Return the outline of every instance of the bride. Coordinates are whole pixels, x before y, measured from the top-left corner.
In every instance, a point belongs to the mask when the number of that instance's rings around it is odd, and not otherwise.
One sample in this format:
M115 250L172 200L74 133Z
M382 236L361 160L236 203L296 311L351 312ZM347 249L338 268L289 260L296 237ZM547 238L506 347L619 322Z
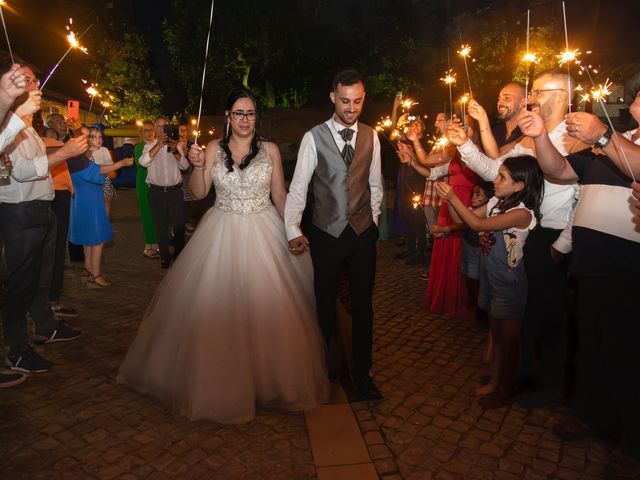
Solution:
M203 217L194 235L164 279L147 309L137 335L120 368L118 380L141 392L154 396L191 420L204 418L223 423L244 423L254 418L256 406L286 410L308 409L326 400L329 388L324 360L324 345L316 321L312 266L309 254L290 256L282 219L286 194L281 159L277 145L262 140L258 132L259 120L256 101L252 94L242 87L230 91L226 106L224 138L209 143L205 152L197 146L190 147L189 158L195 167L189 185L196 200L205 197L213 184L216 192L216 203Z

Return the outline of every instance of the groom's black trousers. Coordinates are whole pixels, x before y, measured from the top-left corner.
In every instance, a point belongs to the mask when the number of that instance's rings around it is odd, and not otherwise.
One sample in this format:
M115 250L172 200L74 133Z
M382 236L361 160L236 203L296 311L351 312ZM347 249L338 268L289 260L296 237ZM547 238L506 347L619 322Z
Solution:
M319 324L328 348L333 337L336 324L336 303L338 295L340 273L343 263L347 268L352 309L352 354L353 360L352 373L354 377L368 376L372 363L371 355L373 331L373 315L372 298L375 278L376 262L376 244L378 236L377 226L373 224L358 236L349 224L338 239L312 225L309 228L310 250L314 268L314 284Z

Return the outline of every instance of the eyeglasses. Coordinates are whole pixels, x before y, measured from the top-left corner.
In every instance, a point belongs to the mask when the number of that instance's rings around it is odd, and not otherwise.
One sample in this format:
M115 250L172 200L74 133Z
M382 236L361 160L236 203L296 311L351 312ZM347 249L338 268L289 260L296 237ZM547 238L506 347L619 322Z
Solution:
M26 77L25 76L26 84L27 85L33 85L37 87L41 86L40 85L40 80L36 78Z
M230 113L236 121L239 121L246 118L247 120L251 121L255 121L257 116L255 111L244 112L242 111L234 111Z
M566 93L566 90L561 88L554 88L552 89L539 89L531 90L530 95L531 96L537 96L541 94L542 93L550 91L565 91Z

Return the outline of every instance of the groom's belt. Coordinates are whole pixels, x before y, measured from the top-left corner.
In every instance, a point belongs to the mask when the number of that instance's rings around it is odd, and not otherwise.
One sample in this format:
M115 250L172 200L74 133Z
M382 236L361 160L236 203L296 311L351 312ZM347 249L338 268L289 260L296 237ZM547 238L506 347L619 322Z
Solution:
M182 183L181 183L171 186L160 186L153 184L149 184L149 188L151 189L164 191L165 192L173 190L177 190L182 188Z

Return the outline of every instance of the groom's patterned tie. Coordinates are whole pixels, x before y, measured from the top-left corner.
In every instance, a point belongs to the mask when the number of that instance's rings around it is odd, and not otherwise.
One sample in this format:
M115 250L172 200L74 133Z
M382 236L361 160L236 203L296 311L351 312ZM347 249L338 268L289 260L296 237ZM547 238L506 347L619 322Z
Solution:
M350 166L352 162L354 157L355 151L351 144L351 140L353 136L354 130L348 128L344 128L338 132L342 138L346 143L341 153L341 155L345 162L348 167Z

